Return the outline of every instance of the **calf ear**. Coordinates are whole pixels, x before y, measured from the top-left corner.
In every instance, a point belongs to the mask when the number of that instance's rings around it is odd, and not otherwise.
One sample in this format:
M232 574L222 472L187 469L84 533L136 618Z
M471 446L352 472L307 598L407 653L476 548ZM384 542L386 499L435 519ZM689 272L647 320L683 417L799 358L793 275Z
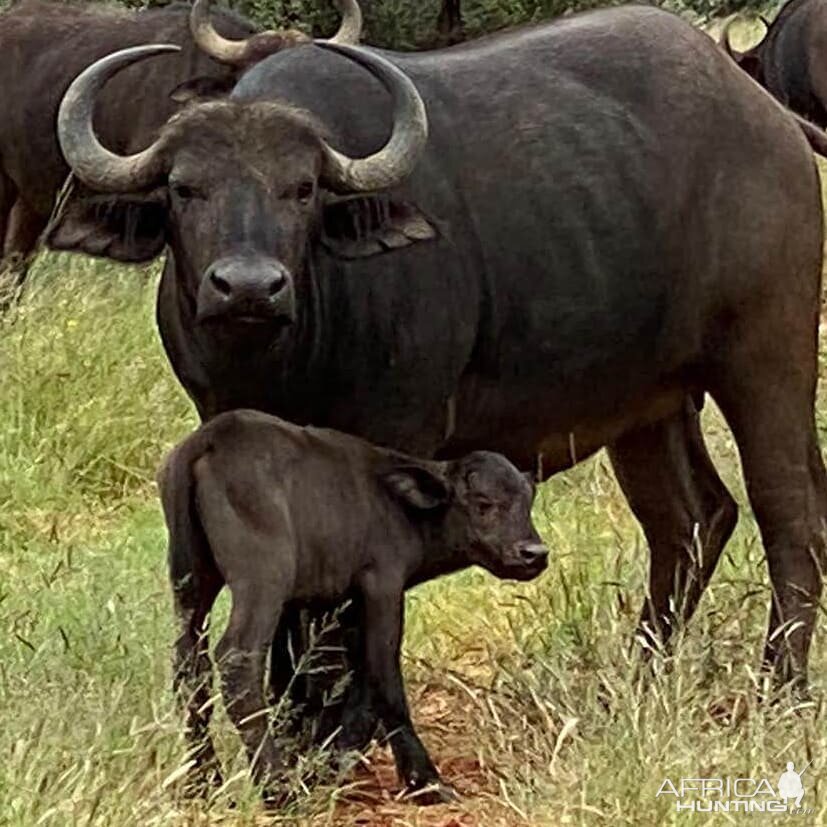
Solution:
M235 79L229 76L219 77L201 76L185 81L173 89L169 94L169 98L176 103L185 104L192 101L216 99L228 96L235 84Z
M450 487L447 478L438 472L424 466L412 465L402 465L382 475L382 482L391 493L402 502L418 509L427 510L436 508L447 503L450 496Z
M396 201L385 195L360 195L340 197L328 194L325 198L321 243L334 256L345 259L354 259L372 256L436 238L437 231L432 222L414 205L408 202Z
M45 232L45 243L52 249L86 253L93 256L104 257L123 262L134 263L150 261L163 251L166 238L166 204L160 192L150 194L118 196L84 195L71 196L54 215Z

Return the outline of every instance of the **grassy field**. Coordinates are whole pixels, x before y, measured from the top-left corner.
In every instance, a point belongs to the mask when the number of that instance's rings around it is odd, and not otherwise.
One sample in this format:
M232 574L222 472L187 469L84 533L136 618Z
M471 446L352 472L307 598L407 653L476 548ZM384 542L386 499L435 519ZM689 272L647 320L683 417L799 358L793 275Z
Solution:
M237 741L222 713L215 718L228 782L207 808L186 803L177 782L187 757L169 689L169 654L173 628L164 564L164 530L152 479L162 453L195 424L194 414L166 364L152 320L156 270L128 270L54 255L38 259L27 298L0 336L0 825L164 825L269 823L247 779ZM636 687L628 646L645 585L646 549L602 455L545 485L535 514L555 558L547 574L531 585L505 585L476 570L423 587L411 594L405 669L421 732L446 776L464 795L460 806L421 809L400 803L388 754L377 748L342 788L308 787L280 821L291 824L436 825L670 824L683 820L667 797L655 798L665 777L766 776L775 783L786 761L813 762L806 775L806 806L815 810L797 823L827 823L827 799L819 790L827 741L820 703L806 709L755 705L755 677L768 600L763 554L744 496L731 437L713 409L705 412L713 453L743 508L738 531L670 669L661 671L644 691ZM827 653L819 636L811 659L815 690L823 690ZM760 816L694 816L692 824L762 822ZM603 687L611 694L608 709L598 700ZM297 786L308 759L297 765Z

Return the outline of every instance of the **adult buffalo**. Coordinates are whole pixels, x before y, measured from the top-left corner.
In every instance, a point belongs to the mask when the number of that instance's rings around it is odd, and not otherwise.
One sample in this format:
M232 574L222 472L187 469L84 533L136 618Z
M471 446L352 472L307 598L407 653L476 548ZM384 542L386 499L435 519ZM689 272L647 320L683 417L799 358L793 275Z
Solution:
M0 137L0 257L15 263L15 282L25 277L25 261L34 249L52 211L58 193L69 171L59 150L54 125L60 101L75 75L100 57L120 48L160 41L180 44L180 52L125 72L103 93L95 123L109 145L123 153L144 148L185 98L195 94L228 93L244 69L266 55L306 37L292 30L256 33L251 23L224 9L215 17L218 32L245 41L246 61L227 66L210 58L190 36L191 7L184 3L137 12L107 8L97 4L76 5L27 0L0 14L0 88L3 92L3 116ZM358 38L358 8L353 0L348 0L342 34L354 43ZM125 248L110 253L129 260L129 251ZM107 254L103 246L96 252ZM86 243L96 245L92 237Z
M820 0L789 0L771 24L762 20L767 28L764 38L755 46L744 52L737 52L730 44L730 29L736 18L729 21L722 31L721 46L743 69L780 101L798 114L823 128L827 127L827 6Z
M691 616L737 520L736 504L717 474L703 442L698 408L708 392L724 411L740 450L748 490L765 544L774 593L765 655L780 680L804 683L821 577L827 486L813 421L823 234L819 183L814 158L795 119L751 81L704 35L664 10L632 6L592 12L439 51L404 55L338 46L295 48L268 59L247 73L229 100L193 105L171 119L144 153L121 158L99 144L90 119L99 90L119 68L165 50L160 46L115 53L80 75L63 101L58 127L64 152L78 178L110 199L112 244L90 247L83 242L87 213L68 210L49 239L55 247L147 259L169 248L158 299L158 325L172 366L205 420L235 407L257 408L299 423L333 426L421 456L455 457L478 447L497 451L546 477L608 446L617 477L651 544L649 595L641 617L642 632L668 639L675 623ZM421 93L431 120L427 142L422 104L407 76Z

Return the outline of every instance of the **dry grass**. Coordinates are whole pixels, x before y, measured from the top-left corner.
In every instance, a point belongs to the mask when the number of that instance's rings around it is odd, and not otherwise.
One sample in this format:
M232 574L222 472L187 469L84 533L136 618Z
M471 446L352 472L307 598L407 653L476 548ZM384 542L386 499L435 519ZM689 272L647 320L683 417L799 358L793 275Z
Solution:
M228 782L208 808L182 800L177 780L187 757L170 693L168 655L173 629L164 569L164 532L151 481L160 454L194 424L194 415L168 370L151 317L155 275L51 255L38 261L31 291L12 324L0 327L0 592L0 825L241 825L270 823L248 781L237 741L221 713L216 722ZM505 585L475 570L423 587L411 594L406 661L411 698L426 741L446 776L464 795L461 806L425 809L402 803L387 752L377 748L343 786L302 787L301 774L312 769L314 757L303 759L296 771L297 802L277 819L277 824L459 825L665 824L679 821L670 803L654 797L664 776L766 775L774 782L787 760L813 763L807 774L807 824L827 822L827 808L819 789L827 740L820 707L757 706L754 681L768 598L762 550L747 508L711 587L672 662L643 689L636 683L628 646L645 583L646 549L603 455L546 484L535 516L555 554L551 570L535 584ZM732 441L716 412L706 411L712 450L730 486L745 503ZM818 637L811 660L815 689L822 692L827 655ZM714 817L697 816L692 823L713 824Z

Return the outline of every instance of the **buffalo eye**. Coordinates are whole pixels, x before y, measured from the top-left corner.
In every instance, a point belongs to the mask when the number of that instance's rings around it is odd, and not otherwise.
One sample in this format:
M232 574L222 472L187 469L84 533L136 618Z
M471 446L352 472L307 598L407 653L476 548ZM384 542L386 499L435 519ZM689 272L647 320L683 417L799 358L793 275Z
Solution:
M475 497L473 501L475 511L482 517L489 515L495 506L493 501L484 497Z
M189 200L200 197L200 193L192 186L185 183L174 182L171 186L173 194L175 197L181 200Z
M309 180L302 182L297 186L295 195L300 204L307 204L313 197L315 190L315 185L313 181Z

